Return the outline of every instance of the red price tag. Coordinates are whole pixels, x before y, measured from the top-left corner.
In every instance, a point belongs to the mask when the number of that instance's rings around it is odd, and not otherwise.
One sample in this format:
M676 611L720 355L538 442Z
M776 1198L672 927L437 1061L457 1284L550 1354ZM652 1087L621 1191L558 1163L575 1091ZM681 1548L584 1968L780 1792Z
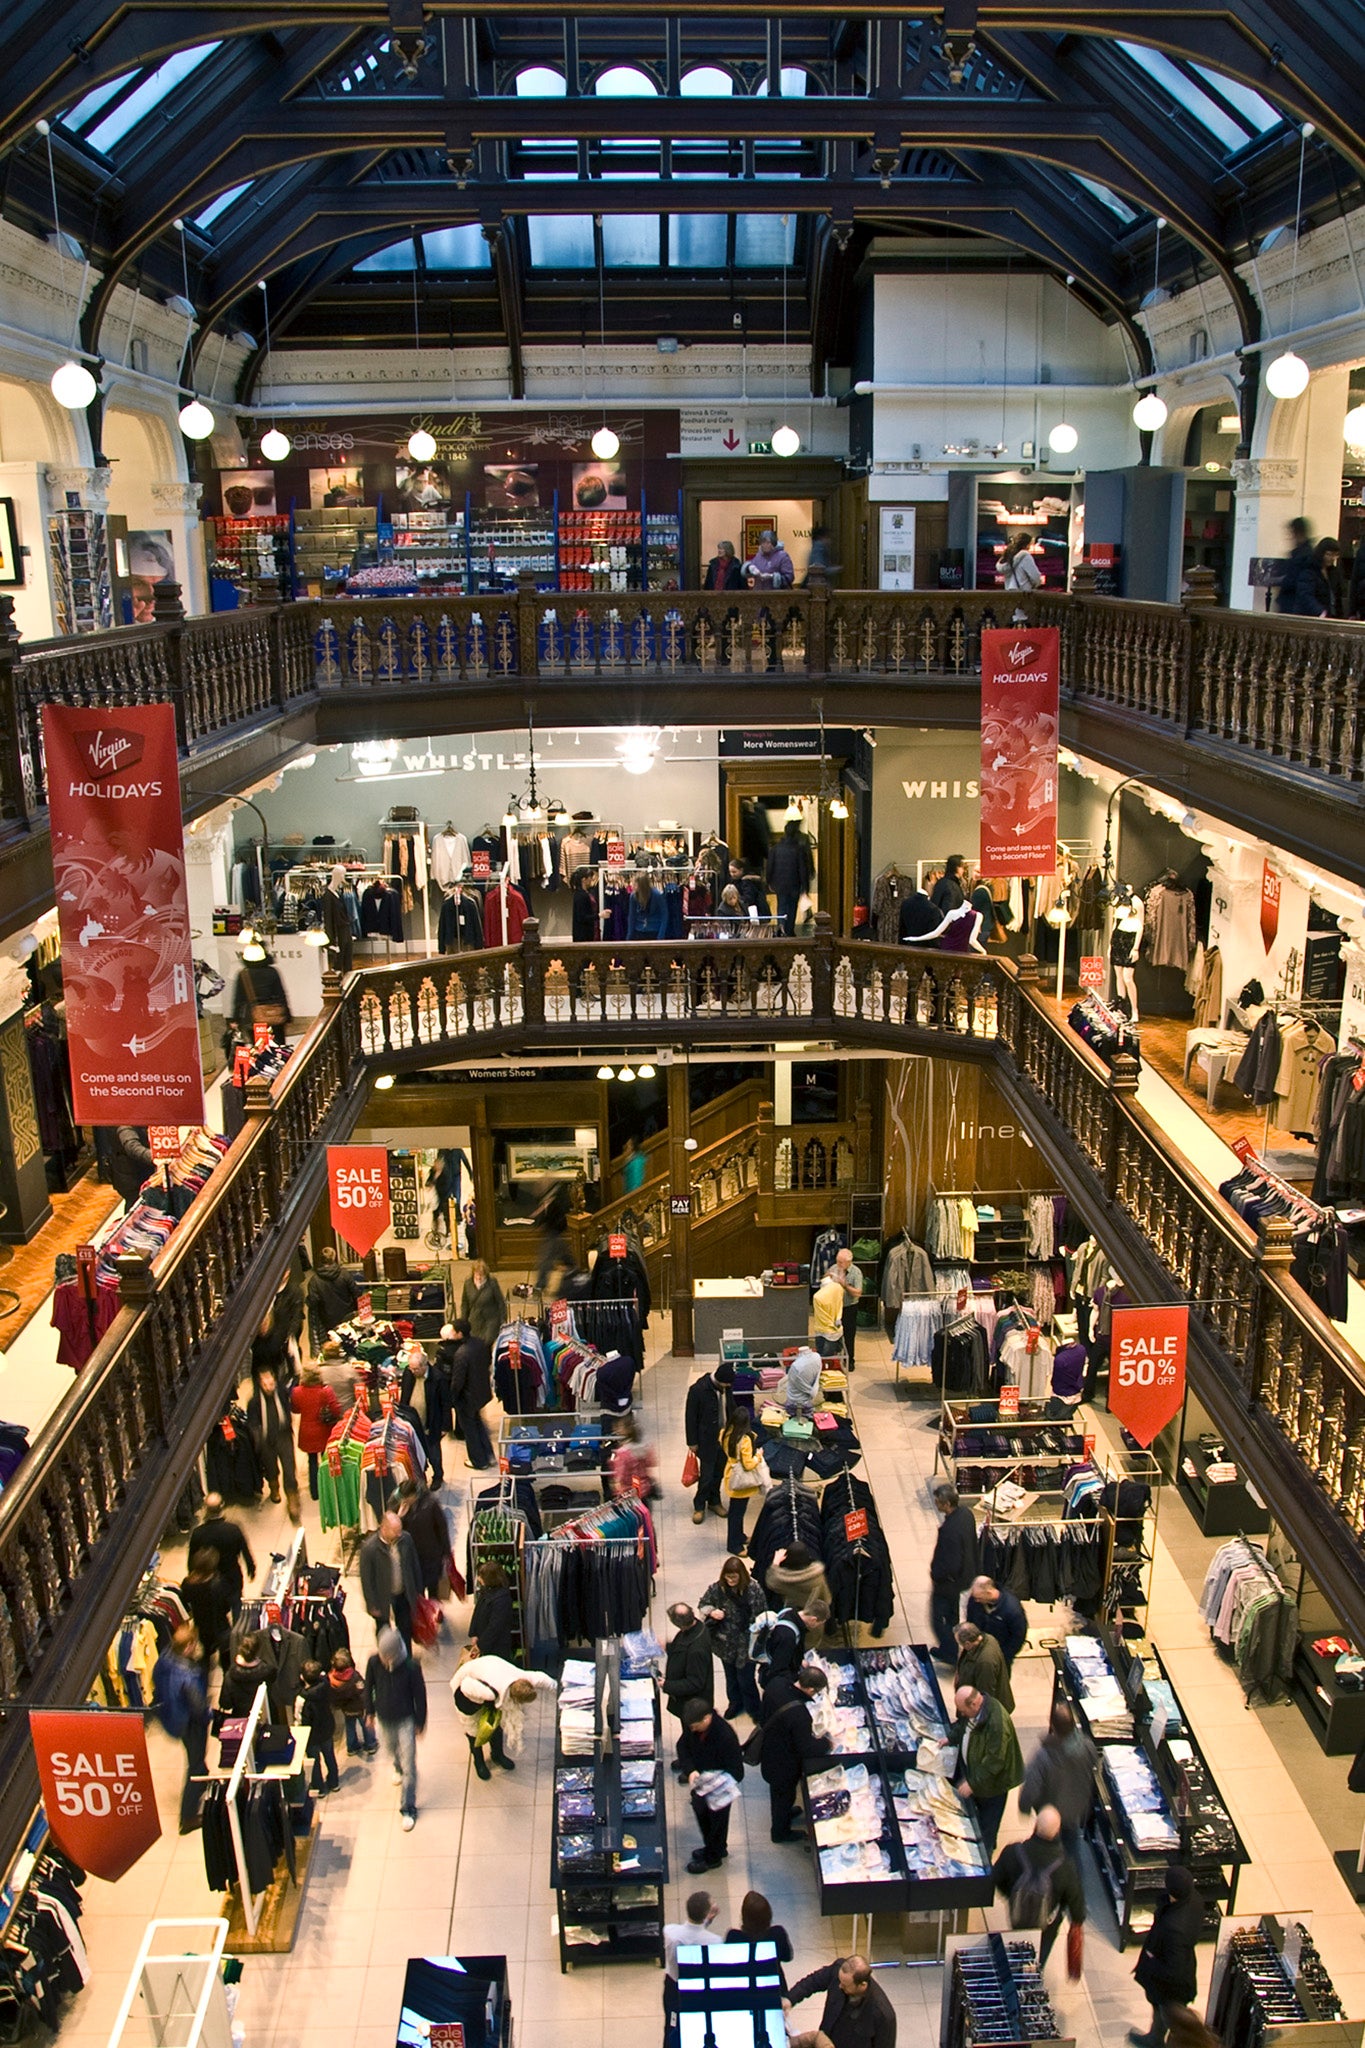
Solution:
M256 1050L264 1050L269 1047L272 1042L272 1027L267 1023L254 1023L253 1028L253 1040Z
M850 1543L868 1536L868 1515L866 1509L860 1508L845 1514L844 1519L845 1538Z
M1102 990L1105 978L1105 963L1102 956L1090 956L1082 955L1079 965L1079 984L1081 988L1096 991Z
M96 1272L97 1252L93 1244L85 1243L78 1246L76 1254L82 1293L87 1303L94 1300L96 1289Z
M246 1082L250 1078L251 1062L251 1050L244 1046L239 1046L235 1051L233 1081L237 1087L244 1087Z
M1255 1149L1250 1140L1245 1137L1239 1137L1231 1140L1231 1148L1242 1164L1249 1164L1255 1157Z
M182 1145L179 1126L150 1126L148 1134L149 1147L156 1162L175 1162L181 1157Z
M956 1299L956 1309L959 1314L963 1313L967 1308L970 1296L970 1290L965 1287L958 1289Z
M627 1254L627 1239L624 1233L610 1233L608 1244L608 1257L615 1259L624 1259Z
M476 876L488 876L491 871L490 856L487 851L479 850L471 853L471 871Z
M428 2038L432 2048L464 2048L465 2040L465 2030L462 2022L438 2022L432 2024Z
M1096 1437L1092 1432L1083 1437L1083 1456L1087 1461L1093 1458L1096 1442Z
M1001 1387L999 1397L999 1420L1018 1418L1020 1403L1020 1390L1017 1384L1008 1384Z
M570 1308L566 1301L561 1300L552 1303L549 1312L549 1322L552 1333L562 1336L567 1332L570 1320Z
M607 867L612 868L624 867L626 859L626 847L624 841L618 838L609 838L607 845Z

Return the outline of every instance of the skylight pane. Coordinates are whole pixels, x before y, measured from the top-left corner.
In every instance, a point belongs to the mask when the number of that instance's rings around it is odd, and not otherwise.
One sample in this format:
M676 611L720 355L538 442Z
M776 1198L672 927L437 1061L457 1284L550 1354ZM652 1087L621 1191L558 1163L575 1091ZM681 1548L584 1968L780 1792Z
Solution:
M414 270L415 264L414 246L411 237L374 252L360 260L353 266L356 273L388 273Z
M539 216L529 215L527 219L530 259L534 266L548 268L593 269L595 265L592 215Z
M202 64L220 45L217 40L174 53L153 71L90 132L88 139L94 148L108 152Z
M658 96L657 87L647 75L636 67L626 66L614 66L599 75L594 86L595 96L630 96L651 97Z
M65 127L74 132L81 132L85 126L103 106L126 86L136 75L136 71L129 71L94 88L84 96L67 112L57 117Z
M566 95L566 82L563 76L549 67L533 66L518 72L515 83L517 96L528 97L557 97Z
M428 271L469 271L487 269L491 266L491 250L478 225L471 223L425 233L422 238L423 253Z
M657 267L660 259L659 215L611 215L602 216L603 262L606 267Z
M202 229L208 229L251 188L255 180L248 180L231 188L214 199L201 212L194 216L194 224Z
M1267 101L1252 88L1196 63L1193 67L1206 81L1262 134L1268 133L1287 119L1286 115Z
M1078 183L1125 224L1133 222L1137 217L1136 211L1106 186L1082 174L1070 173Z
M1163 86L1169 94L1230 152L1241 149L1248 139L1246 131L1222 108L1206 94L1175 64L1160 51L1119 39L1119 46L1153 81Z
M726 261L727 219L726 215L702 215L691 214L669 217L669 264L674 267L694 269L711 269L724 268Z
M734 91L734 79L732 74L716 66L697 66L682 75L679 84L680 95L684 97L695 96L732 96Z
M794 257L796 226L795 215L789 215L784 229L781 215L774 214L739 214L736 219L735 263L738 267L755 268L772 268L791 263Z

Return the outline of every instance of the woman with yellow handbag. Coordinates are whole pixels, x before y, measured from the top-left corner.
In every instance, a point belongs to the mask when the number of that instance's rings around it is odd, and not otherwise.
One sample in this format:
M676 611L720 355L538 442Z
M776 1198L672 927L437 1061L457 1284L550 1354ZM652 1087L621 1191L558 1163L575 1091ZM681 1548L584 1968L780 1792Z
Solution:
M555 1693L555 1682L547 1673L523 1671L505 1659L494 1655L477 1655L462 1661L451 1682L454 1704L469 1743L474 1770L483 1781L492 1779L485 1750L497 1766L510 1772L516 1766L507 1749L518 1753L522 1745L522 1709L533 1700L537 1691Z
M735 1413L722 1432L721 1448L725 1461L721 1489L727 1504L727 1549L733 1556L742 1557L747 1554L745 1519L750 1501L763 1495L768 1486L768 1475L751 1416L740 1410Z

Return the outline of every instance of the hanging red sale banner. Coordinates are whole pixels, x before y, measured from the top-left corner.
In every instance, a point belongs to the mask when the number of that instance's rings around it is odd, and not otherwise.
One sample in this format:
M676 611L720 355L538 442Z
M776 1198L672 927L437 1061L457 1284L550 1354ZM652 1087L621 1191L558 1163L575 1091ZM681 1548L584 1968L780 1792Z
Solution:
M1272 950L1278 930L1281 895L1281 878L1266 858L1263 864L1259 920L1263 944L1267 954Z
M32 1710L29 1718L45 1813L54 1845L73 1862L107 1882L118 1881L162 1834L141 1714L85 1710Z
M1116 1308L1112 1311L1110 1370L1108 1408L1144 1449L1179 1411L1185 1396L1189 1313L1186 1305L1139 1308Z
M331 1221L338 1232L360 1257L369 1252L390 1225L391 1213L387 1149L379 1145L328 1146L327 1158Z
M174 713L169 703L121 707L110 713L45 704L42 709L48 802L75 1120L77 1124L203 1123L204 1109Z
M982 630L981 638L982 682L980 802L981 806L980 870L993 878L1054 874L1057 862L1057 833L1060 647L1057 627Z

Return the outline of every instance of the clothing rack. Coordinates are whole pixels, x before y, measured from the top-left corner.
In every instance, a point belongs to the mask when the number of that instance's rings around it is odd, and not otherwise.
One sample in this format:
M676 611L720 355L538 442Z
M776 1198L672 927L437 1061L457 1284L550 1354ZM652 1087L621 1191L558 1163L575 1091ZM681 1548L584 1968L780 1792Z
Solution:
M49 1831L43 1807L40 1802L34 1812L0 1888L0 1946L4 1943L34 1876L49 1838Z
M1265 1163L1264 1159L1252 1152L1245 1155L1238 1153L1242 1170L1263 1181L1297 1212L1312 1222L1326 1222L1335 1215L1334 1209L1320 1204L1285 1180Z

